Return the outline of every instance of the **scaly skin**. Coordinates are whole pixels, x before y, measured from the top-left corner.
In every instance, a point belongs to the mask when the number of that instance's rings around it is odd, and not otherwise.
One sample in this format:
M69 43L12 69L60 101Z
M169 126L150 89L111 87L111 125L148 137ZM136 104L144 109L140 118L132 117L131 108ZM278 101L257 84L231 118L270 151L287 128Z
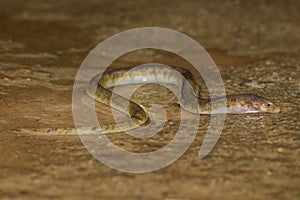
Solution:
M178 92L180 97L177 102L187 111L198 114L209 114L226 113L237 114L260 113L276 113L280 112L280 108L270 101L263 97L252 94L243 94L229 95L225 97L221 97L210 99L204 99L200 97L197 82L190 72L182 68L167 68L159 66L146 66L137 68L130 67L114 70L106 71L105 73L96 75L90 82L87 94L97 101L103 103L127 114L131 117L131 121L115 124L105 124L98 127L61 128L44 128L32 129L33 132L40 133L65 134L71 135L76 133L79 128L81 134L91 134L96 132L107 133L120 132L135 128L149 122L149 117L147 112L138 104L119 95L114 93L110 90L108 88L119 85L123 85L141 83L164 83L177 85L180 91ZM190 85L192 90L188 95L185 95L183 87L187 83ZM194 104L191 103L191 98L197 98L198 103ZM128 104L130 108L126 108Z

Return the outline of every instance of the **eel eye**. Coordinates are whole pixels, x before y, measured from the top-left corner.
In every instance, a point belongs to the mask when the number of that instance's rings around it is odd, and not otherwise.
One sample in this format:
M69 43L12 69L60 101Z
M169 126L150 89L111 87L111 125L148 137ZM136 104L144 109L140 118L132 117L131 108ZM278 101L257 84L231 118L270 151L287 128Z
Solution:
M271 103L267 103L267 107L270 107L271 105Z

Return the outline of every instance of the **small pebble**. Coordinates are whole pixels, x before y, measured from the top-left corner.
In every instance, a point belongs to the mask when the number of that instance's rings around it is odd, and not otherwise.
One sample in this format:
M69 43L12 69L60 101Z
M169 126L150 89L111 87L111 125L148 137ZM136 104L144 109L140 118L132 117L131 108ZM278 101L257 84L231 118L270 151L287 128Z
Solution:
M281 147L277 149L277 152L281 153L285 150Z
M267 140L266 143L271 144L273 144L273 142L269 140Z
M271 63L271 61L266 61L265 63L266 65L270 65Z

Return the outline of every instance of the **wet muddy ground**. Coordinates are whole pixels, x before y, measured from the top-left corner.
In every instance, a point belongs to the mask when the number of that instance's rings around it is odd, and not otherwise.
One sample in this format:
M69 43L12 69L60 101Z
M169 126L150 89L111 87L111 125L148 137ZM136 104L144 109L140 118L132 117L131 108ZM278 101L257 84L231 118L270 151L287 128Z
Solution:
M299 104L300 92L299 25L300 17L299 13L300 5L298 1L224 1L221 5L220 1L112 1L23 1L0 1L0 125L0 198L9 199L162 199L300 199L300 143ZM74 125L72 114L72 88L78 68L91 49L108 37L128 29L145 26L156 26L169 28L183 32L196 40L206 48L218 66L228 94L243 93L254 93L271 99L282 108L280 114L227 115L222 135L211 153L204 159L199 159L198 154L209 124L210 116L199 116L200 122L197 135L189 149L173 164L157 171L144 174L133 174L117 171L102 164L88 152L78 136L38 135L13 130L29 127L68 127ZM162 131L150 140L138 140L121 133L108 136L118 146L132 152L147 152L157 150L171 141L178 126L180 109L172 100L172 93L164 87L151 84L142 87L134 95L135 100L146 107L152 103L160 103L165 107L169 120ZM132 52L116 60L110 67L118 67L153 62L190 68L188 63L174 54L158 51L146 50ZM110 108L100 105L100 120L110 120ZM207 97L207 93L204 88L203 95Z

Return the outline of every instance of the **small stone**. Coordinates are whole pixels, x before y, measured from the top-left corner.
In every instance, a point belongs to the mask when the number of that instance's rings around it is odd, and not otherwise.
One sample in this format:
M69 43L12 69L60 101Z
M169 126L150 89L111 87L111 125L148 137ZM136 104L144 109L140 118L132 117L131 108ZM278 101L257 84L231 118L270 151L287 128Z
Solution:
M273 142L269 140L267 140L266 143L269 144L273 144Z
M281 147L279 147L277 150L277 152L281 153L285 150Z
M271 61L266 61L265 63L266 65L270 65L271 63Z

